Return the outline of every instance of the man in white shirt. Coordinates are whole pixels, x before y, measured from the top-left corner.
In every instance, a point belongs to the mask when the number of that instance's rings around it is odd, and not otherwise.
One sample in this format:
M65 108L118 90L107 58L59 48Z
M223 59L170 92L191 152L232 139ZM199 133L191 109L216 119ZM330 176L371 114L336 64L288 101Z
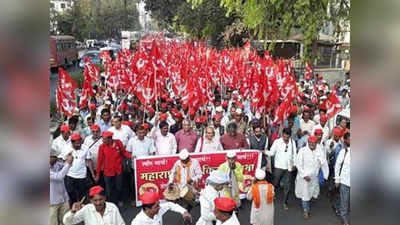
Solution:
M173 134L168 132L169 128L168 123L164 121L162 121L158 124L159 121L157 116L155 123L155 124L151 131L151 137L154 138L157 155L171 155L176 153L177 151L177 145L175 137Z
M91 133L91 135L87 136L84 141L83 144L84 148L87 148L91 156L92 163L94 166L95 169L97 165L97 160L99 148L99 146L103 143L101 139L100 127L98 125L94 124L90 127Z
M135 136L134 132L132 130L129 126L125 125L122 124L122 117L118 115L119 116L114 116L113 121L112 119L113 126L108 129L109 132L110 130L113 134L113 139L115 139L120 140L123 144L125 147L128 143L129 139L130 139Z
M310 112L309 110L305 110L303 113L303 116L301 120L300 121L300 128L303 135L307 135L305 134L311 135L312 133L312 128L314 127L315 123L314 121L310 119Z
M351 160L350 141L350 133L346 133L344 136L344 144L345 146L343 150L341 150L336 161L335 168L335 187L339 189L340 197L337 202L337 209L339 209L339 213L341 217L342 221L344 225L348 225L349 223L350 196L350 164Z
M313 126L312 131L312 133L314 133L316 129L322 129L323 133L322 137L322 141L325 142L329 139L330 131L330 130L327 124L327 120L328 120L327 116L323 114L323 115L320 116L320 123Z
M222 151L223 149L222 145L219 140L219 137L216 137L214 128L212 127L208 127L205 129L205 133L204 137L200 137L197 142L195 150L196 153L203 152L209 152Z
M226 185L229 183L229 179L228 175L223 172L219 170L213 170L207 178L206 181L206 187L202 190L201 190L199 199L200 203L200 217L195 225L212 225L217 220L213 212L215 207L214 200L218 197L222 195L222 190L224 189L224 185Z
M110 202L106 202L105 199L106 199L104 189L100 186L94 186L89 190L89 194L91 203L83 206L82 202L75 202L72 206L71 210L65 215L63 221L65 225L70 225L77 224L82 222L86 225L103 225L107 224L112 225L126 225L116 205Z
M191 215L187 212L188 211L177 204L171 202L167 202L160 204L159 200L159 196L158 192L144 192L139 198L142 203L142 209L138 215L132 220L131 225L162 225L163 223L162 218L165 213L169 210L182 214L184 219L191 221L192 219Z
M144 126L143 125L138 127L136 132L136 136L130 139L126 148L126 150L132 154L132 162L131 166L132 170L132 175L130 183L130 197L132 201L132 205L135 205L134 201L135 197L134 185L135 179L135 174L134 167L135 169L134 161L135 163L135 158L139 157L144 156L154 155L156 151L154 145L154 141L150 138L146 136L146 130Z
M291 137L291 128L284 128L282 132L282 137L274 141L269 151L265 151L266 156L274 156L273 183L276 189L279 185L283 188L284 196L284 204L283 206L285 210L288 210L288 197L291 184L291 177L292 177L291 173L294 169L294 158L295 160L297 150L295 141Z
M300 149L297 155L296 162L296 166L298 170L295 186L295 191L296 197L302 200L303 215L304 219L308 219L310 216L310 202L311 198L317 198L319 194L319 177L318 177L320 169L322 170L325 181L329 175L329 170L326 158L322 153L322 151L317 151L317 144L318 138L315 136L310 136L308 139L308 145Z
M70 136L70 129L68 125L62 125L60 128L61 133L57 138L53 140L52 144L52 148L57 154L61 154L64 148L70 144L71 143Z
M240 225L240 224L234 211L234 210L236 206L235 200L231 198L227 197L219 197L214 200L215 207L214 212L214 214L217 219L217 225Z
M87 167L89 168L91 176L94 180L95 175L91 159L91 155L86 147L82 146L82 140L80 134L72 134L71 137L71 145L67 146L63 151L60 157L65 160L67 155L71 153L74 158L72 165L67 174L65 178L65 184L70 200L71 204L78 201L87 194Z

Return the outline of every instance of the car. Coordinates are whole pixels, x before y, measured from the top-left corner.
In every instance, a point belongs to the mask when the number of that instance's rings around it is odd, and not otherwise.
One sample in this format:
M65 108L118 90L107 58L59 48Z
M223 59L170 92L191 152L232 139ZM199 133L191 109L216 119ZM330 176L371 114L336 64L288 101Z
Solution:
M106 47L100 48L100 51L107 51L105 50L109 51L111 50L114 56L115 57L116 57L118 53L121 49L121 46L117 44L110 44Z
M86 56L90 58L91 62L94 64L101 64L101 61L99 55L100 55L100 51L96 50L89 50L91 51L87 51L82 57L79 63L79 66L82 70L84 67L84 59Z

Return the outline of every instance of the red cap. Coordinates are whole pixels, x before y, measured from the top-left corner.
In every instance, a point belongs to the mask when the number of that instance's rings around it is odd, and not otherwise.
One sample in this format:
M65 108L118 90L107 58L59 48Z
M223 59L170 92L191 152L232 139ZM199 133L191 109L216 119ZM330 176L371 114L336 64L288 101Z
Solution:
M100 127L98 125L94 124L89 128L93 131L101 130L100 129Z
M102 137L105 138L112 137L113 135L114 134L110 131L103 131L102 133Z
M310 108L308 106L304 106L303 109L303 111L310 111Z
M142 125L145 129L149 129L150 127L151 126L147 123L143 123Z
M69 126L67 125L62 125L60 129L62 133L63 132L69 132L70 130Z
M201 116L200 118L203 124L204 123L207 121L207 116Z
M177 112L176 114L175 112L175 116L179 118L183 118L183 116L181 112Z
M145 192L140 196L139 197L140 201L141 199L142 204L152 204L156 203L159 199L159 195L158 192Z
M226 101L223 101L222 105L224 108L228 107L228 101L224 100Z
M314 135L319 134L323 134L323 130L319 128L314 130Z
M134 124L134 122L132 121L123 121L121 124L129 126L133 126Z
M156 111L151 107L150 107L146 110L150 113L154 113Z
M202 121L201 117L196 117L195 122L196 123L202 123Z
M309 136L308 141L314 143L316 143L318 140L319 139L315 136Z
M320 121L325 122L328 120L327 116L325 115L321 115L320 117Z
M301 103L299 104L303 103L303 101L300 97L300 99L298 99L298 103Z
M165 100L168 99L168 95L166 94L164 94L160 97Z
M165 100L169 103L172 103L173 101L173 99L169 98L168 98Z
M121 110L127 110L128 109L128 105L124 103L120 106Z
M161 113L159 117L161 121L165 121L167 119L168 115L164 113L162 113L162 115Z
M105 190L99 185L95 186L92 186L94 187L90 188L89 192L89 196L92 197L102 192L103 191Z
M95 110L96 108L96 104L92 103L89 105L89 109L91 110Z
M221 119L222 117L222 115L218 113L214 115L213 118L216 119Z
M297 106L292 106L290 112L293 113L297 113L298 110Z
M300 97L304 97L306 95L302 92L300 93L299 94Z
M214 200L215 207L219 210L227 212L229 212L233 211L236 205L235 201L231 198L227 197L219 197Z
M189 111L189 115L192 116L194 116L196 112L194 109L190 109Z
M332 131L333 133L333 134L338 136L342 136L343 132L341 128L337 127L335 127L335 129L334 127Z
M71 137L71 141L81 140L81 136L79 134L75 133L76 134L72 134Z
M161 108L167 108L167 103L163 102L162 104L161 102L161 106L160 104Z

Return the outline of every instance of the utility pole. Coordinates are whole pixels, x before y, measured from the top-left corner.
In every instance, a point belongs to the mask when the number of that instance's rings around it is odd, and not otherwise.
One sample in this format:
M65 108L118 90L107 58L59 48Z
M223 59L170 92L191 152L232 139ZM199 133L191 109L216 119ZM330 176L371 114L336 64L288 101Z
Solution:
M127 0L124 0L124 30L127 30Z

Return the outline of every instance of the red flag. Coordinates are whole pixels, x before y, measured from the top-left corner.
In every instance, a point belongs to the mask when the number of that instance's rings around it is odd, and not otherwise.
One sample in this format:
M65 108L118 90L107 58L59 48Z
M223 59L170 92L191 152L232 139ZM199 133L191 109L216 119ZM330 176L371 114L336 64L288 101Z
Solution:
M89 75L85 75L82 89L81 95L80 95L79 108L84 108L87 106L91 96L93 96L93 88L91 84L91 79Z
M330 94L330 96L321 104L320 108L324 109L327 111L326 114L328 118L332 118L335 114L341 111L341 105L339 100L336 95L336 93L335 91Z
M84 67L84 74L89 76L91 79L92 80L96 82L99 80L100 74L100 70L91 62L89 57L86 56L84 59L85 64Z
M313 75L312 67L310 62L307 62L306 64L304 77L307 81L311 79L312 79L312 73Z
M57 88L57 109L65 114L69 117L72 116L75 110L77 104L76 101L75 91L78 86L78 85L70 76L65 70L60 67L58 72L59 76L59 78Z

